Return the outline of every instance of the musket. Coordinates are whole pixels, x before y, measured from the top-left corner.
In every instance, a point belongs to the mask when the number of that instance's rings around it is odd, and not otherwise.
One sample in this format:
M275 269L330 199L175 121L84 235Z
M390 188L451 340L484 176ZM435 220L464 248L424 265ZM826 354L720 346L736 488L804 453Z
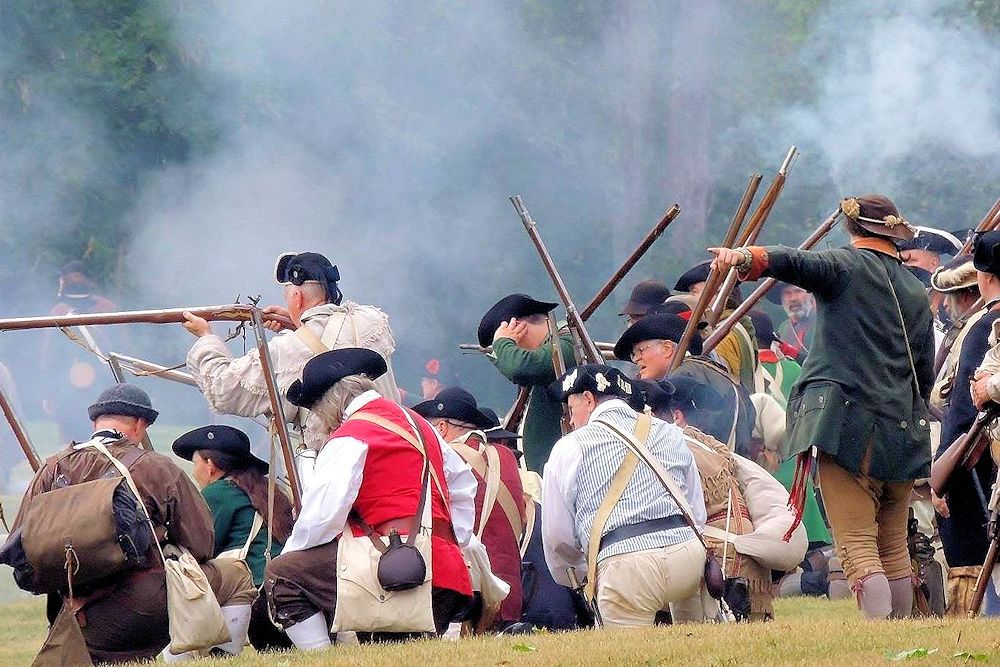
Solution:
M994 229L1000 222L1000 200L998 198L986 215L975 228L975 232L984 232ZM962 248L959 254L966 254L970 252L972 248L974 235L968 238Z
M2 387L0 387L0 406L10 426L13 433L24 453L33 472L37 472L41 466L41 461L25 430L18 419L8 398Z
M954 442L933 462L931 467L930 484L935 493L940 497L944 497L949 487L951 479L954 473L960 466L971 471L975 466L984 449L989 443L989 439L984 436L983 431L1000 413L1000 405L990 402L986 409L978 414L971 428L960 438Z
M183 314L189 312L208 321L225 321L248 322L252 320L254 311L258 310L255 306L240 304L226 304L224 305L154 310L124 311L105 313L94 313L0 319L0 331L4 331L101 325L144 323L157 324L182 323L186 321ZM263 318L294 328L290 320L270 313Z
M561 340L558 334L558 325L554 313L550 311L548 314L548 324L552 347L552 358L553 368L557 380L563 377L567 370L567 368L561 347ZM567 404L561 404L561 424L562 434L565 435L571 431L572 427L569 416Z
M535 221L531 218L519 194L509 198L538 252L543 264L553 283L557 293L567 313L567 322L571 332L579 339L582 350L582 356L588 363L603 363L603 358L586 329L583 320L572 299L547 249L538 232Z
M1000 478L994 481L989 504L990 516L987 526L987 536L990 541L984 563L977 578L973 592L973 599L969 609L969 618L978 616L984 600L985 594L1000 552L1000 517L998 517L998 509L1000 509Z
M759 235L784 186L788 174L798 152L797 148L793 145L789 150L782 164L747 225L740 234L733 247L745 247L754 243ZM738 276L734 268L727 273L725 280L712 305L709 323L713 326L718 323L726 303L738 280Z
M276 435L283 458L294 508L296 515L301 508L301 488L291 443L281 403L282 398L278 391L269 349L267 343L263 321L260 310L254 307L250 310L252 327L254 328L261 369L266 380L267 391L271 410L272 434Z
M192 374L141 359L112 352L108 354L109 364L118 369L116 377L120 376L124 367L135 376L153 376L194 387L199 387Z
M720 282L722 274L713 267L710 270L708 277L692 312L691 316L677 345L668 370L668 374L678 368L683 359L698 328L705 311ZM732 219L722 243L723 247L730 248L734 242L762 179L762 174L754 173L750 177L746 188Z
M680 212L679 204L674 203L651 231L643 239L638 246L605 284L580 314L582 321L587 321L590 317L600 306L651 246L662 234Z
M578 593L582 600L586 610L592 616L597 627L603 628L603 621L598 608L591 599L589 599L585 591L585 585L579 581L575 567L567 567L567 577L571 585L571 589Z
M777 282L776 278L768 278L749 296L723 321L716 328L703 344L703 354L709 354L740 320L744 316L758 303ZM839 207L823 222L817 228L803 243L798 246L798 250L810 250L823 238L829 233L839 220L841 213Z
M115 380L118 383L125 383L124 373L118 360L112 354L108 354L107 360ZM142 444L142 448L148 451L154 451L148 432L143 435ZM94 350L100 357L101 353L94 342ZM80 327L81 332L86 332L85 326Z

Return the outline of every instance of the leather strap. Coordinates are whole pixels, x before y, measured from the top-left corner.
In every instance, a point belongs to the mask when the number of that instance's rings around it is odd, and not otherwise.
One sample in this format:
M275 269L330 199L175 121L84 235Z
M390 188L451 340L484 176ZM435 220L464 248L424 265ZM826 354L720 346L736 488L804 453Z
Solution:
M295 330L295 335L316 355L320 354L329 350L329 349L313 331L308 326L304 325Z
M516 539L520 539L524 530L515 499L507 486L501 482L499 457L492 444L485 444L486 458L476 449L465 443L456 440L449 444L487 484L483 507L476 533L479 538L495 505L499 504L507 519Z
M253 521L249 535L245 543L239 553L239 559L245 561L250 548L251 544L258 534L263 524L263 517L259 512L255 512Z
M652 533L685 526L686 522L681 515L670 515L672 516L651 519L632 524L621 526L606 533L600 540L600 550L624 540Z
M595 597L598 559L603 532L611 513L620 500L639 463L638 457L626 448L623 459L619 466L603 499L595 514L590 533L587 554L587 580L585 586L585 594L587 599L592 601ZM644 442L648 437L651 425L651 415L644 413L639 413L635 428L636 437L641 437Z

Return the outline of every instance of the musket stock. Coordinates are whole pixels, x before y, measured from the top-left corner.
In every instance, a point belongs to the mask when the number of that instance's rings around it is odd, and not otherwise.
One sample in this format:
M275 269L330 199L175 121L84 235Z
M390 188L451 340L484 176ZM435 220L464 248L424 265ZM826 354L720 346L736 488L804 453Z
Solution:
M182 313L189 312L210 321L225 321L246 322L251 320L256 307L243 304L226 304L222 305L153 310L125 311L106 313L86 313L57 316L47 316L0 319L0 331L24 330L44 328L57 328L102 325L143 323L156 324L183 323L185 319ZM288 328L295 328L290 319L271 314L263 317L265 320L279 323Z
M998 198L991 208L980 222L975 229L976 232L982 232L989 231L996 228L1000 223L1000 198ZM966 254L971 251L974 237L970 236L966 241L959 254Z
M747 314L767 293L776 283L776 279L770 278L765 281L732 312L725 320L718 325L703 345L703 354L707 354L713 350L743 316ZM798 250L810 250L823 238L828 234L840 219L841 212L839 206L803 243L798 246Z
M557 379L561 378L566 372L567 368L561 347L561 340L558 334L558 327L554 313L548 312L548 323L552 348L552 357L553 369ZM562 404L561 417L561 427L563 436L569 433L572 429L566 404Z
M1000 414L1000 406L991 402L987 408L978 414L971 428L960 438L949 445L933 462L931 468L930 484L935 493L940 497L944 497L947 492L951 480L954 473L960 466L969 469L975 465L974 461L969 465L970 457L975 449L983 434L983 430Z

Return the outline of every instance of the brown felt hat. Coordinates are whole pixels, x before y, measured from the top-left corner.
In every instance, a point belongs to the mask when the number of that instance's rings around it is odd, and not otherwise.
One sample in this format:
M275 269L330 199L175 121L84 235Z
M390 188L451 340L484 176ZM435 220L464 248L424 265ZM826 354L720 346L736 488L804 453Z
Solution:
M852 197L842 200L841 209L847 217L864 229L876 235L884 237L906 241L912 240L915 233L914 227L900 215L896 206L889 198L879 194L868 194L857 197Z

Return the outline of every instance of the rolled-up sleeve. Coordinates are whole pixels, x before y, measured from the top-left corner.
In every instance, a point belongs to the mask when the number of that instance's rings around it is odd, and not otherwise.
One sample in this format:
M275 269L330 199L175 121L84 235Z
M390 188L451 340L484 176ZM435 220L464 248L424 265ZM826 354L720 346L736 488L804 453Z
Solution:
M575 523L575 507L578 490L577 483L577 473L582 453L572 437L564 437L557 442L545 467L542 497L542 528L543 548L546 562L554 581L565 586L572 586L567 573L569 567L575 568L581 581L586 572L585 545L581 545L576 538Z
M367 444L353 437L338 437L329 441L317 457L314 475L303 491L302 508L296 520L290 537L284 546L282 553L303 550L330 542L343 531L350 511L360 491L368 448Z

